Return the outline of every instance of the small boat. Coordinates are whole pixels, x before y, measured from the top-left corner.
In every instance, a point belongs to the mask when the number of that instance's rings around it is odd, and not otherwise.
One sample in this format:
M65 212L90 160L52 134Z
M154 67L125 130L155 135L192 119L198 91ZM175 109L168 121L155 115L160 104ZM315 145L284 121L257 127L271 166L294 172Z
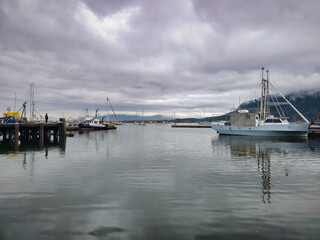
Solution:
M71 121L68 121L66 124L66 129L67 131L71 131L78 130L79 128L79 121L75 120Z
M266 71L267 75L267 79L263 79L264 68L262 68L262 89L260 106L257 100L259 112L257 113L251 113L247 110L238 110L237 112L230 114L230 121L227 121L222 124L211 123L211 128L221 135L263 136L274 136L281 137L286 136L303 137L307 137L309 129L310 123L286 98L274 85L269 82L268 71ZM270 108L271 104L270 101L271 99L276 107L281 108L280 104L274 101L273 100L273 96L269 94L270 85L280 96L298 113L305 122L306 123L290 123L284 115L282 109L279 113L280 117L276 117L270 114Z

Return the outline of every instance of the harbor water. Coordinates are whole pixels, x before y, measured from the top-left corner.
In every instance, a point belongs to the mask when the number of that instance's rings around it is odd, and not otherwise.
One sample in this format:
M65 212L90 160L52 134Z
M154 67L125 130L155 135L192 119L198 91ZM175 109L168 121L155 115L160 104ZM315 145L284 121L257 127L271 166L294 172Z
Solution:
M206 128L201 129L173 128L167 124L155 124L144 126L125 124L115 130L78 133L62 142L57 143L52 139L39 146L38 141L28 142L21 142L19 147L10 141L0 141L0 239L74 239L155 240L171 239L178 240L243 239L319 239L320 233L320 139L272 139L229 136L218 136L214 130Z

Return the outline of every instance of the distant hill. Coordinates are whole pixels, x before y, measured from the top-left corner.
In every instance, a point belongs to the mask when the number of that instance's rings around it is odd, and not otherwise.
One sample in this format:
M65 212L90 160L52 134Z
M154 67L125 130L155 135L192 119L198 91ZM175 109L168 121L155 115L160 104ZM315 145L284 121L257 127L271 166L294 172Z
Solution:
M165 116L159 115L149 116L145 116L144 115L143 120L141 116L135 115L117 115L118 120L122 121L126 120L127 121L149 121L164 120L168 120L169 118ZM109 119L110 121L114 121L116 120L114 116L114 115L109 114ZM99 118L102 118L107 119L108 116L106 115L102 115L104 116L99 116Z
M293 93L286 96L286 98L310 121L319 121L320 117L320 91L315 92L303 92ZM287 117L289 117L289 121L293 122L302 120L298 113L289 105L281 105L282 109ZM242 109L246 109L252 112L257 112L257 104L254 99L250 101L241 104L239 108ZM271 114L276 115L274 116L279 116L275 107L271 107ZM280 102L285 102L285 100L279 96L274 98ZM214 119L217 120L217 117L213 118L206 118L206 120L211 121Z

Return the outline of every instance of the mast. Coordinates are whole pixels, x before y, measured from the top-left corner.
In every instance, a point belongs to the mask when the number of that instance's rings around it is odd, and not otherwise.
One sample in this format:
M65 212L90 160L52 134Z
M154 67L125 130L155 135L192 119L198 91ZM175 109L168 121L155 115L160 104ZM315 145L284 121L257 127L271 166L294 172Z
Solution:
M267 96L266 101L267 99L266 106L267 104L266 110L269 116L270 114L270 106L269 101L270 101L269 97L270 99L269 92L269 70L266 71L267 75L267 86L266 84L267 90L266 88L267 92Z
M30 121L33 121L34 119L34 108L35 104L34 99L34 83L33 83L31 84L30 85Z
M261 79L262 77L261 84L261 97L260 112L260 126L263 118L262 114L263 112L263 104L264 106L263 102L264 88L264 81L263 77L264 69L262 66L261 71Z
M266 79L263 79L263 87L264 101L263 112L264 120L265 120L267 116L266 117L267 103L267 86L268 84Z
M15 93L14 106L14 112L16 112L16 91Z
M270 113L269 96L269 72L268 70L266 71L267 75L267 79L264 79L264 69L263 67L261 68L262 72L261 77L262 75L261 86L261 95L260 114L260 123L261 125L262 121L266 119Z

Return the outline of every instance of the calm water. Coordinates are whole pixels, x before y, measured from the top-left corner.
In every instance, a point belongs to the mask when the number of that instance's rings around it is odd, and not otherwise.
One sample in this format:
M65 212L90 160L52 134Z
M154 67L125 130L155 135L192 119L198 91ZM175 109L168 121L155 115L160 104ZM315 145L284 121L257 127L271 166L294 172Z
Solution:
M38 143L21 142L19 151L15 150L14 143L0 141L0 239L153 239L195 240L222 239L320 239L320 139L298 140L274 140L240 137L219 137L212 129L182 129L172 128L168 125L150 125L145 127L127 124L113 131L78 134L71 138L67 138L66 143L46 142L44 147L40 148Z

